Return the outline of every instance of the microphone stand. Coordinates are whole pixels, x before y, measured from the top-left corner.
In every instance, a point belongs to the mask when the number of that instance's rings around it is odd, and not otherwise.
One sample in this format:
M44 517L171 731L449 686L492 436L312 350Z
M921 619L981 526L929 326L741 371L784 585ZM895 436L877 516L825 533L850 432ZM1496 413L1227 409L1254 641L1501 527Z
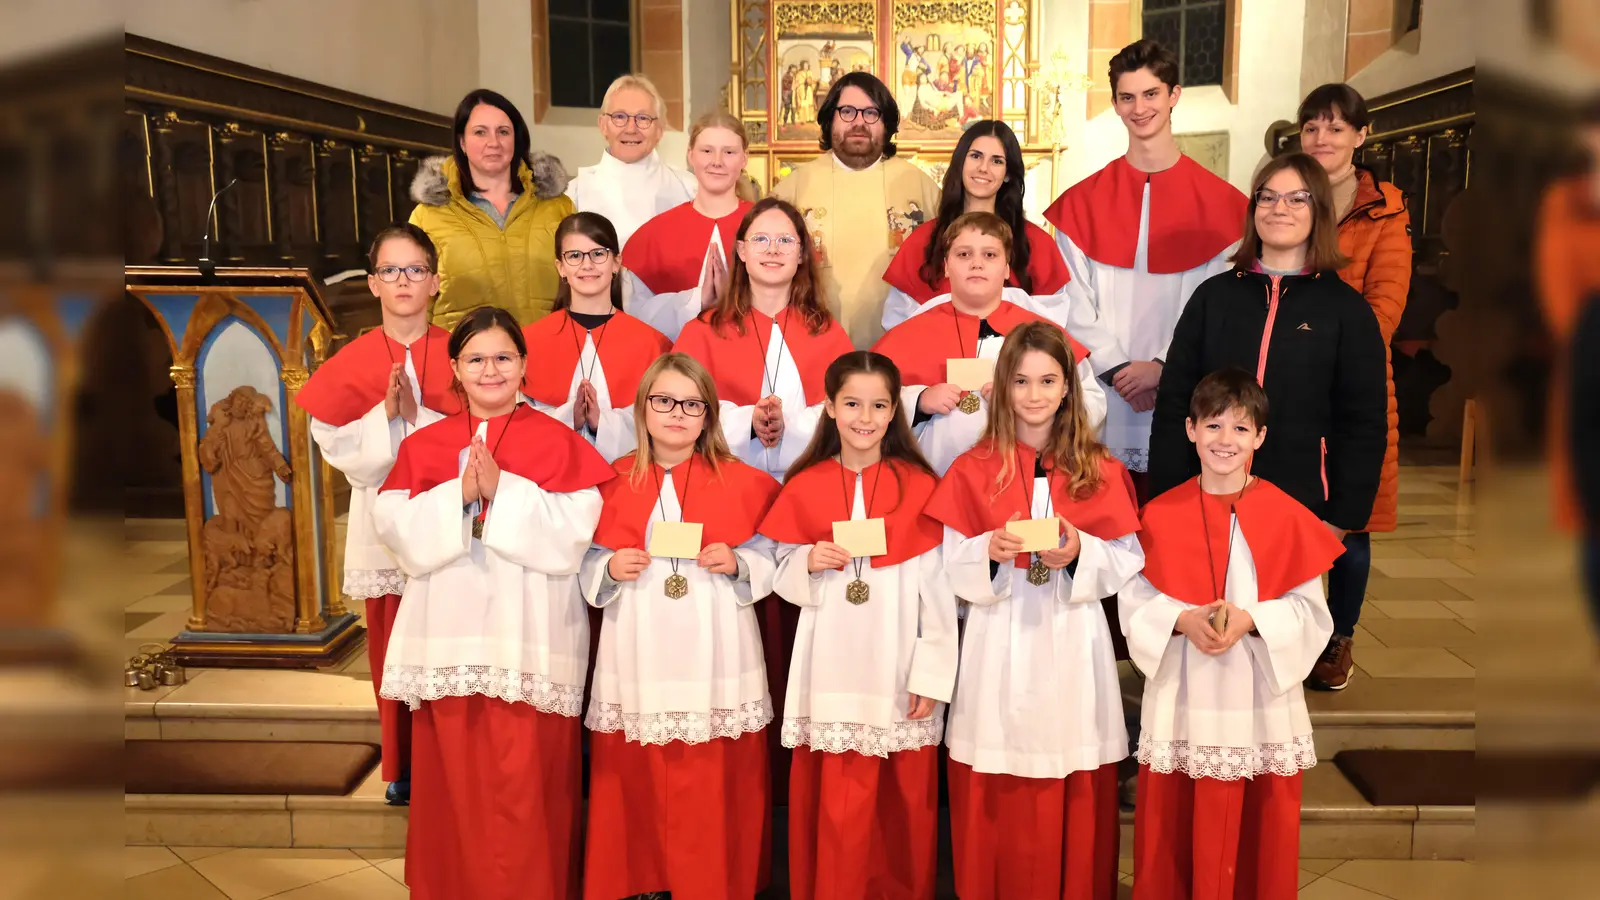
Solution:
M215 192L210 202L206 219L206 226L202 241L202 253L198 261L197 266L203 279L209 282L215 280L216 264L210 257L212 225L218 201L223 194L238 183L239 179L235 177L220 189Z

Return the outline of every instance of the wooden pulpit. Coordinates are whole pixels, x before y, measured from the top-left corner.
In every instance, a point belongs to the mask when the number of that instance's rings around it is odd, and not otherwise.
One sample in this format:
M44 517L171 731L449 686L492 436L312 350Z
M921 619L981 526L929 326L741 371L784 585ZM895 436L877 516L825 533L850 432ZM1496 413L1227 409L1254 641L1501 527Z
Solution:
M190 267L127 267L126 288L158 318L172 352L171 376L176 387L193 605L185 630L171 640L179 663L203 666L313 667L335 664L359 646L364 631L341 597L331 471L309 434L309 417L293 400L330 348L333 323L315 278L305 269L221 268L209 277Z

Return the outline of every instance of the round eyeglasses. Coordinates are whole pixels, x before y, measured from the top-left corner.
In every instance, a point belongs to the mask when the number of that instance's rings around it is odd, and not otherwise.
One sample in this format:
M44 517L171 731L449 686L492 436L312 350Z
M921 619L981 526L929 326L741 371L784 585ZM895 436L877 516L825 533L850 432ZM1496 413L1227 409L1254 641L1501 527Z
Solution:
M433 271L427 266L414 265L403 267L388 265L378 267L373 271L379 280L388 283L397 282L403 272L408 281L419 282L427 278Z
M626 129L630 122L635 122L640 130L647 130L657 121L657 117L646 113L634 114L629 114L621 112L606 114L607 118L619 129Z
M762 254L775 253L781 256L793 255L800 249L800 241L797 236L788 234L773 236L762 233L752 235L747 235L743 242L754 251Z
M670 414L675 407L681 407L685 415L696 418L704 416L708 407L705 401L698 399L679 399L664 395L653 394L648 396L648 400L651 410L661 414Z
M520 354L508 353L502 353L491 356L475 355L466 357L461 360L461 365L468 373L475 374L482 373L491 361L496 369L503 372L512 369L521 358Z
M876 107L868 107L860 108L853 106L846 105L837 107L837 114L846 123L855 121L859 114L866 124L873 124L879 122L882 116L882 110Z

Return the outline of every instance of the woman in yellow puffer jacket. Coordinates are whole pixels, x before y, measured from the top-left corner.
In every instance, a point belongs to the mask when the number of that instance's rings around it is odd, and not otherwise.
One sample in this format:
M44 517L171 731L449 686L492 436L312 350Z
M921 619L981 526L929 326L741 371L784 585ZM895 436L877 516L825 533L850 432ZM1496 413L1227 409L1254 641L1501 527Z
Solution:
M559 284L553 234L563 218L576 211L572 200L563 194L569 177L558 159L548 154L530 152L530 130L512 103L497 92L481 89L469 93L458 106L454 119L455 147L453 155L425 159L412 183L411 196L417 202L409 221L425 230L437 248L440 291L433 308L432 322L448 329L474 308L492 305L509 309L524 326L549 313Z

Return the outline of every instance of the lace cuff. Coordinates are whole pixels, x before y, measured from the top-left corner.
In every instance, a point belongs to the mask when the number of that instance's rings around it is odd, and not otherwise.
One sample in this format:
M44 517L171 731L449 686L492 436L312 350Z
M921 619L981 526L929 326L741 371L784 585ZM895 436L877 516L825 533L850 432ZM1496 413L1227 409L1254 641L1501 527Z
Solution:
M1147 472L1149 467L1149 449L1124 449L1108 448L1116 459L1124 464L1127 469L1134 472Z
M668 712L649 714L625 713L621 705L592 701L584 723L590 731L604 733L623 732L627 741L644 745L662 745L676 741L687 744L702 744L717 738L737 738L744 734L760 731L770 723L774 716L769 697L763 697L759 700L742 704L736 709L714 709L708 712Z
M373 599L389 595L402 595L407 582L405 574L397 569L383 569L379 570L348 570L344 571L343 591L346 596L353 600Z
M414 711L425 701L473 695L489 696L513 703L525 703L544 713L572 717L580 716L582 709L583 687L555 683L544 676L500 667L473 665L439 668L409 666L384 666L380 692L382 698L403 701Z
M1195 746L1184 740L1157 741L1141 734L1137 754L1139 763L1150 767L1151 771L1164 774L1179 772L1195 779L1206 778L1223 781L1230 781L1264 775L1292 776L1303 770L1315 767L1317 760L1312 735L1297 736L1285 743L1269 743L1248 747Z
M816 751L833 753L854 752L864 756L885 758L891 753L937 745L943 735L944 715L942 709L925 719L900 721L888 729L855 723L816 723L809 719L785 719L780 739L785 747L807 746Z

